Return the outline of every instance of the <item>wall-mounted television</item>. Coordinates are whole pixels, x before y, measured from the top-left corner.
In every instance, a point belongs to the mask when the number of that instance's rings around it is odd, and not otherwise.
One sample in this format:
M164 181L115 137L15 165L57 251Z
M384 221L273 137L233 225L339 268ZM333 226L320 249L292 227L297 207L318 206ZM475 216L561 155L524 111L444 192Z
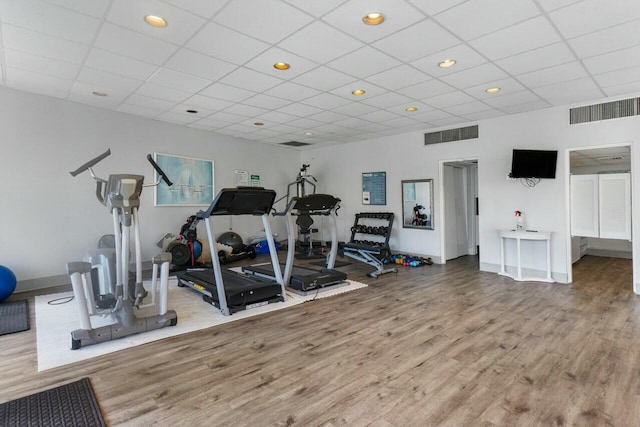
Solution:
M515 178L539 178L554 179L556 174L557 151L545 150L513 149L512 165L510 177Z

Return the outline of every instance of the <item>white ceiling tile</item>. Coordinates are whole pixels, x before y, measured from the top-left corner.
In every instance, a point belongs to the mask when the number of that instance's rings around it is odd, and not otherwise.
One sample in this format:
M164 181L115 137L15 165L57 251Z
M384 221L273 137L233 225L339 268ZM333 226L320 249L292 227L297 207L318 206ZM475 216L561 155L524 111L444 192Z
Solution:
M386 126L397 128L403 128L408 127L415 126L420 123L412 118L404 117L398 117L382 122Z
M635 20L627 23L618 25L571 39L568 42L577 54L581 57L586 58L611 52L612 51L640 45L640 31L637 30L640 25L640 20Z
M449 119L454 116L447 112L446 111L433 109L433 110L421 112L420 109L418 112L412 113L409 117L415 120L422 122L427 122L431 123L438 120L442 120Z
M85 65L100 70L140 80L145 80L150 76L158 69L157 65L150 64L100 49L96 48L92 48L89 53L85 61Z
M71 80L75 78L80 68L78 64L38 56L8 48L4 48L4 56L6 63L10 64L15 68L21 69L34 72L38 72L41 70L47 70L47 74L52 76Z
M147 108L142 106L124 103L116 107L116 111L124 113L148 118L152 118L162 113L164 111L159 109Z
M402 64L399 61L379 51L368 46L365 46L341 58L335 60L328 63L328 66L336 70L340 71L358 78L364 78Z
M527 103L540 101L539 97L535 94L528 90L521 90L523 91L512 92L506 93L498 96L494 97L489 97L483 101L496 108L500 108L510 106Z
M70 90L67 99L74 102L110 109L115 109L129 94L129 92L121 91L105 86L100 86L76 81ZM108 92L108 96L95 96L92 92L97 90L98 91Z
M79 13L92 16L98 18L103 18L110 4L110 0L94 0L90 1L82 0L45 0L49 3L55 4L75 11Z
M432 106L419 101L413 100L405 104L402 104L389 108L385 111L393 113L400 116L413 118L415 116L435 109ZM413 112L407 112L405 108L412 107L418 109Z
M438 52L412 62L411 65L416 68L435 77L438 77L478 66L487 62L485 58L472 48L465 44L461 44ZM438 63L448 59L452 59L456 60L456 64L452 67L444 68L439 67Z
M553 105L562 105L571 102L577 102L581 100L585 100L602 98L603 94L590 77L581 79L555 84L533 89L533 92L548 102Z
M201 17L156 0L135 1L125 0L113 0L107 16L107 21L157 39L163 40L174 44L181 45L191 38L196 31L205 24L205 20ZM161 17L166 20L168 26L160 28L151 26L144 21L144 17L150 14Z
M220 119L212 116L211 117L205 118L192 123L193 124L198 124L202 126L208 127L212 129L217 129L226 127L232 124L232 122L220 120Z
M39 73L36 73L7 66L5 78L7 86L11 88L41 94L58 98L65 98L68 94L73 84L73 80L60 78Z
M184 104L179 104L170 109L169 111L174 113L187 115L189 116L193 116L195 121L196 120L207 117L218 111L204 108L194 105L188 102L182 103Z
M472 121L488 119L497 117L505 115L499 110L495 109L490 109L492 110L487 110L478 112L474 112L463 115L467 120Z
M227 0L208 0L204 1L200 0L163 0L164 2L208 19L212 17L217 12L229 1Z
M573 80L588 76L583 66L578 61L572 62L524 74L518 75L517 79L529 88L534 88L557 83L564 81Z
M616 70L600 74L594 76L594 78L598 84L604 87L613 86L619 84L623 84L634 83L640 81L640 66L635 66L637 67L633 67L620 70Z
M549 103L543 100L535 100L528 103L524 102L500 107L500 110L506 113L510 114L514 114L531 111L542 109L551 107Z
M397 90L400 93L415 99L422 99L456 90L449 85L444 83L441 80L433 79Z
M379 108L386 109L398 105L412 102L412 98L393 92L389 92L361 101L367 105L374 106Z
M211 97L233 102L239 102L250 97L255 95L256 92L231 86L225 84L219 83L214 83L200 92L200 94Z
M147 80L148 83L155 84L169 88L175 89L181 91L195 93L206 87L212 83L212 81L208 80L165 68L161 68Z
M222 111L223 112L218 112L211 115L209 118L213 120L218 120L226 122L233 123L232 124L241 122L247 119L246 118L246 117L241 115L233 114Z
M533 1L529 0L470 0L453 8L447 10L437 15L434 19L463 39L469 40L531 18L541 13Z
M339 114L332 111L323 111L323 112L311 115L307 117L307 118L319 121L325 123L329 123L345 119L350 117L343 114Z
M519 92L525 89L525 87L513 78L508 77L506 78L492 80L466 89L464 91L477 99L483 100L490 99L507 94L512 93ZM500 92L492 94L486 93L486 89L492 87L497 87L502 88Z
M308 116L322 112L323 110L318 108L298 103L294 103L283 107L278 110L283 113L289 114L300 117L304 117Z
M251 90L257 92L262 92L283 82L281 79L277 78L245 68L239 68L233 73L228 75L219 81L226 84Z
M231 106L225 109L223 112L245 117L258 117L262 114L266 113L268 110L266 109L252 106L238 103Z
M460 124L466 122L466 119L458 117L448 117L450 118L445 118L431 121L430 123L435 126L437 127L452 126Z
M476 67L440 77L441 80L457 88L463 89L475 86L484 83L500 79L507 77L507 74L496 66L491 63L487 63Z
M289 121L288 124L295 127L303 129L309 129L322 124L322 123L315 120L310 119L306 118L296 118L294 119Z
M238 67L234 64L211 57L195 51L183 48L176 52L164 65L164 67L214 81L218 80L231 72Z
M95 42L95 46L111 52L152 64L159 65L163 63L177 50L177 46L133 31L105 22Z
M320 1L298 0L284 0L289 4L310 14L314 16L321 16L348 0L324 0Z
M326 15L321 19L344 32L353 36L357 39L369 43L384 37L425 18L425 16L406 2L397 0L377 0L373 2L370 0L350 0ZM387 15L385 21L382 25L372 26L363 23L362 18L372 12L380 12Z
M261 54L244 65L246 67L254 70L263 73L282 79L290 79L316 68L318 64L278 48L271 48ZM278 70L273 65L278 62L283 62L289 64L290 68L286 70Z
M286 105L290 105L291 101L263 94L258 94L254 96L243 101L243 103L249 105L266 109L277 109Z
M189 115L171 112L164 112L154 118L157 120L170 123L183 125L184 124L188 124L198 119L196 117Z
M374 43L373 46L391 56L405 62L409 62L459 44L460 40L449 32L431 20L424 20L384 38Z
M476 101L476 99L463 92L459 91L455 91L425 99L422 100L435 108L442 109L446 109L450 107L466 103L471 103Z
M186 47L224 61L230 62L234 64L241 65L261 52L267 49L270 45L214 23L209 23L198 32L185 46Z
M213 18L213 21L234 29L257 39L272 43L279 41L312 21L313 17L289 5L278 0L236 0L227 4L225 8Z
M394 90L426 81L431 79L432 77L408 65L401 65L399 66L372 76L368 76L366 80L380 87L383 87L390 90Z
M150 97L138 94L132 94L125 100L125 104L141 107L153 110L158 110L163 111L171 109L176 103L171 101L160 99Z
M560 37L545 17L540 16L493 33L481 37L470 42L471 46L490 59L496 60L526 51L552 44L560 40Z
M358 81L352 82L347 85L329 91L329 93L345 98L351 101L361 101L388 92L387 90L373 84L360 80ZM364 90L365 93L361 95L354 95L352 92L356 90Z
M631 48L621 50L586 59L583 61L588 70L595 75L626 68L636 67L640 65L640 46L636 46Z
M305 99L301 103L315 107L325 109L333 109L347 104L353 101L328 93L321 93L321 94Z
M95 90L110 92L114 90L130 93L143 84L142 80L133 79L115 74L99 70L89 67L83 67L77 77L77 81L80 82L96 85ZM99 86L102 89L98 89Z
M264 123L285 123L296 126L292 124L293 121L298 120L298 117L288 114L283 113L278 111L270 111L260 115L260 118L266 122Z
M136 90L136 94L155 98L164 100L176 103L181 102L193 95L192 93L174 89L168 87L162 86L147 82L146 82Z
M640 2L635 1L585 0L552 12L549 14L550 18L565 38L571 38L634 20L640 18Z
M263 94L294 101L299 101L310 97L319 94L320 91L291 82L284 82L266 91Z
M640 81L636 81L636 82L617 84L610 86L603 87L603 90L607 96L619 96L624 95L628 96L630 94L636 94L640 93Z
M338 71L325 67L319 67L292 80L296 83L321 91L327 91L358 80L353 77Z
M451 8L468 0L407 0L411 3L416 7L423 11L425 14L433 16L443 11Z
M216 111L222 110L234 104L231 102L202 95L198 94L186 99L184 102L186 105L190 105L198 109L205 109L209 110Z
M370 126L372 125L372 123L366 120L361 119L356 117L350 117L350 118L335 122L334 125L341 126L347 128L360 128Z
M30 54L77 64L81 64L89 47L88 45L61 39L11 25L6 24L2 24L2 42L5 47L28 53ZM46 72L45 68L42 72Z
M90 44L94 38L100 24L100 20L80 13L51 4L34 0L2 0L0 4L0 18L2 22L28 29L60 38L85 44Z
M459 115L463 116L467 114L472 113L493 109L493 107L481 101L474 101L460 105L457 105L445 108L448 113L455 115Z
M373 112L377 111L377 109L360 102L353 102L341 107L336 108L332 110L339 114L344 114L350 116L361 116Z
M343 33L320 21L315 21L309 25L279 43L280 47L316 62L323 63L330 61L362 47L363 43L348 35Z
M497 65L513 75L521 74L573 61L575 57L574 55L565 43L560 42L512 56L496 61Z
M545 11L549 12L560 8L565 7L571 4L576 3L583 0L538 0L539 4L543 7Z

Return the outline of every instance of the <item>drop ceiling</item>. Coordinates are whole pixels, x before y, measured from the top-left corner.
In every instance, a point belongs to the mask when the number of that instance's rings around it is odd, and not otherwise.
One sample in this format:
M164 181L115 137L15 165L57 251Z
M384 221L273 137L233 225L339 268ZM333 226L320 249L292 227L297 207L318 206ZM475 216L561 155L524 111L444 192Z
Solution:
M456 125L504 115L640 92L640 1L634 0L257 0L0 0L0 83L6 87L269 144L297 141L310 144L309 148ZM369 12L382 12L386 20L379 26L366 26L361 19ZM163 28L151 27L142 20L147 15L162 16L169 24ZM437 64L444 59L456 59L454 67L440 68ZM287 62L291 68L283 71L273 68L274 62ZM497 94L484 92L489 87L502 88ZM366 94L355 97L351 91L362 89Z

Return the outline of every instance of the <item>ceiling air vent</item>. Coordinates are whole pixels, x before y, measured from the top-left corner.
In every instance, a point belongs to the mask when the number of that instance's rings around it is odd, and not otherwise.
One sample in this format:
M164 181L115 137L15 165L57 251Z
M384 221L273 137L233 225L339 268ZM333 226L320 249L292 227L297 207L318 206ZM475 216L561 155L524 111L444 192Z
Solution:
M626 117L640 115L640 97L622 100L570 109L570 124L575 124Z
M280 143L280 145L283 145L293 147L300 147L309 145L313 145L312 144L303 142L295 141L290 141L288 142Z
M452 129L429 133L424 134L425 141L425 145L435 144L470 139L478 138L479 134L479 130L478 125L474 125L474 126Z

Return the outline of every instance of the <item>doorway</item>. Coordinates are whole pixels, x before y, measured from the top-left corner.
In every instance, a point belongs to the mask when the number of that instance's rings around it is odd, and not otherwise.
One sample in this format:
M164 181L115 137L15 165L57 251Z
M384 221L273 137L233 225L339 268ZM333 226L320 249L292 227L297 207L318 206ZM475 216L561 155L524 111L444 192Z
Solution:
M568 210L567 261L568 283L573 282L573 264L577 262L585 262L594 261L594 257L627 258L633 266L634 250L635 245L631 240L631 234L626 238L606 236L602 228L602 219L596 215L594 219L589 212L586 216L580 214L576 220L576 209L572 210L572 206L577 205L576 199L587 189L598 186L599 181L601 186L604 179L614 179L618 176L633 173L632 156L632 146L628 144L614 145L568 149L566 158L567 166L567 204ZM625 221L620 221L620 213L626 211L631 215L632 206L626 207L608 207L614 211L616 226ZM635 267L633 276L632 285L635 293L640 293L640 289L635 286ZM587 230L582 224L593 223L591 230ZM630 188L621 192L631 197ZM602 215L603 205L599 208L593 208ZM610 186L607 191L600 194L613 194Z
M440 181L441 257L442 263L462 256L471 255L477 256L479 252L478 223L479 216L478 205L478 159L464 159L466 160L444 161L440 162Z

